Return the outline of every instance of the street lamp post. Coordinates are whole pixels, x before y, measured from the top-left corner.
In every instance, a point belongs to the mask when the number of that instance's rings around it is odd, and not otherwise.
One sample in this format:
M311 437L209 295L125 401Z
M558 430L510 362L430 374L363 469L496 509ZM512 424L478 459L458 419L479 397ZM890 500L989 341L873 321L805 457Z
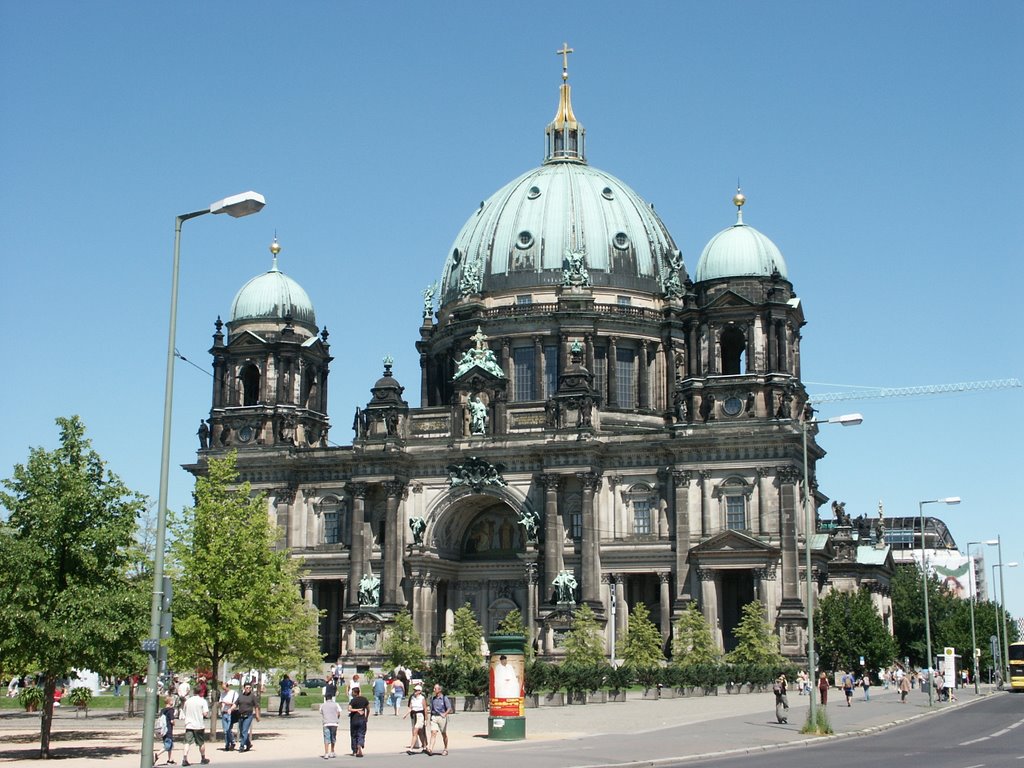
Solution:
M997 540L987 540L983 541L968 542L968 551L969 567L971 578L970 612L971 622L972 644L973 671L975 694L979 693L978 673L979 671L979 652L977 645L975 623L975 604L977 599L976 592L977 585L973 575L975 570L973 558L971 558L971 546L978 544L988 545L989 546L997 544Z
M811 426L836 423L846 426L855 426L863 422L863 415L856 413L820 420L804 420L801 425L803 468L803 490L805 513L805 580L806 594L808 675L811 681L811 694L809 698L809 719L813 729L816 723L815 684L816 686L815 639L813 601L813 582L811 570L812 562L811 554L812 538L816 531L809 487L809 468L807 447L808 433Z
M1003 573L1004 567L1009 568L1020 566L1019 562L1003 563L1001 553L1001 535L998 535L997 540L999 562L995 567L999 567L999 586L1000 598L998 602L1000 616L997 619L997 638L999 634L1001 623L1002 639L1002 652L999 659L1000 679L1006 682L1009 665L1008 650L1009 641L1006 621L1005 600L1005 585Z
M939 499L920 501L919 506L922 572L924 596L928 679L929 706L933 706L934 701L932 663L932 654L928 590L928 576L925 557L924 505L932 503L959 504L961 501L960 497L948 497Z
M265 206L265 197L255 192L249 191L223 199L211 204L209 208L176 216L172 269L168 347L167 351L162 440L151 609L150 636L143 643L143 649L148 655L142 748L140 768L150 768L153 764L154 721L158 705L158 655L162 607L164 559L173 391L181 228L184 221L210 213L217 214L225 213L235 218L257 213Z

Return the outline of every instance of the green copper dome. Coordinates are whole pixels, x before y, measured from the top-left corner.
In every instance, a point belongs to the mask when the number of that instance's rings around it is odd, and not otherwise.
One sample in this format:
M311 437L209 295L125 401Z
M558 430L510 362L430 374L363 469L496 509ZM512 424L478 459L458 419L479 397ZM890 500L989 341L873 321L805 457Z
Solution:
M716 234L705 247L698 262L696 273L696 282L715 279L747 276L770 277L777 273L779 277L788 280L786 264L778 247L766 236L757 230L743 223L741 210L746 198L738 192L733 202L738 208L736 224Z
M270 270L249 280L237 293L232 304L229 327L248 321L283 321L289 317L296 326L307 328L312 334L317 332L314 308L306 291L294 280L279 270L277 264L277 254L280 249L276 241L271 247L274 256L272 266Z

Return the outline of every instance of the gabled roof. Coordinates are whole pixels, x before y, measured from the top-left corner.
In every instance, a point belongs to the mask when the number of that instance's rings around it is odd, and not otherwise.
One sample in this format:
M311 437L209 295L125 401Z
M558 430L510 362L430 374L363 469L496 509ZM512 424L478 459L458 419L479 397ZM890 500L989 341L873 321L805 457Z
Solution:
M712 536L691 549L690 558L704 567L712 566L722 568L746 568L760 566L778 559L781 553L779 548L762 541L743 531L727 530Z

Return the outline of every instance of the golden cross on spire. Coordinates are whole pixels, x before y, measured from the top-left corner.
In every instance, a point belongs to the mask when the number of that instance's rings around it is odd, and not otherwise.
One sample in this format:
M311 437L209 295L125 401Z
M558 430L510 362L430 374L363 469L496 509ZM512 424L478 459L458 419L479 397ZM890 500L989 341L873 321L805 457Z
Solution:
M565 82L568 78L567 72L568 58L568 54L573 53L574 49L568 47L567 42L564 42L561 50L556 51L556 55L561 55L563 58L563 70L562 77Z

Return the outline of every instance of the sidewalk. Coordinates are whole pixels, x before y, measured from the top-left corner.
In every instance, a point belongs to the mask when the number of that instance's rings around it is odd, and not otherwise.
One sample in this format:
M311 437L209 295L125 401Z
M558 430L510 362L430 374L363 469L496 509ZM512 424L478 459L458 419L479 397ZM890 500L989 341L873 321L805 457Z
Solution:
M488 751L501 750L504 759L529 760L532 768L611 765L642 760L648 763L716 754L755 751L819 739L798 733L807 715L808 697L791 694L789 724L777 724L774 715L774 696L769 693L716 696L644 701L634 692L628 702L528 709L526 741L512 742L491 741L487 737L488 714L459 712L449 720L450 755L443 759L455 764L478 764ZM109 768L133 768L140 765L141 720L110 711L95 711L85 718L68 709L55 712L50 751L68 768L86 768L100 763ZM302 697L296 701L300 708L289 718L268 714L254 728L254 750L243 755L224 752L222 739L206 745L211 764L261 764L286 760L296 763L317 760L323 749L319 714ZM846 707L841 691L831 690L827 709L836 737L889 727L930 713L926 695L914 690L906 704L899 704L897 692L873 688L870 702L863 702L859 688L852 707ZM39 715L3 711L0 715L0 763L32 759L38 754ZM396 762L410 742L410 725L407 719L388 714L370 718L365 755L378 762ZM934 713L962 707L977 699L972 688L958 690L959 703L935 703ZM338 728L338 759L351 759L347 726ZM174 760L180 766L183 745L175 743ZM193 747L190 761L198 765L198 754ZM982 687L982 696L990 694L992 688ZM648 735L659 730L657 739Z

